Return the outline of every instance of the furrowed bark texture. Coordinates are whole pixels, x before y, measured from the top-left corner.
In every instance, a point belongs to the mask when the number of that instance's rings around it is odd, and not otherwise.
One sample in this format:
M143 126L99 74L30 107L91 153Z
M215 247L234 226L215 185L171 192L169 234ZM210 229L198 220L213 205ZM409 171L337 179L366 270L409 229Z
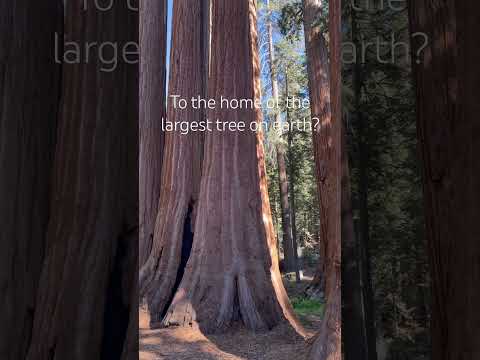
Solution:
M325 278L326 309L320 331L311 349L310 358L318 360L341 360L341 164L341 89L341 64L340 60L341 24L341 1L332 1L329 5L330 64L328 63L325 42L317 27L313 26L320 10L320 0L304 0L304 9L307 50L307 56L312 117L317 117L321 120L314 132L314 153L316 161L321 220L322 241L324 248L325 260L324 264Z
M332 235L332 224L334 214L329 207L332 187L336 185L336 172L331 167L334 157L334 153L329 142L332 130L332 116L330 86L330 73L326 40L316 24L321 12L321 0L304 0L304 23L310 98L312 123L317 117L320 123L314 130L313 140L319 198L320 216L320 257L318 267L311 286L313 293L325 292L327 265L327 244Z
M43 1L35 2L20 0L16 1L2 1L0 6L0 216L2 227L0 234L0 333L0 359L9 360L24 359L30 341L35 303L44 251L49 213L49 193L55 141L61 69L54 61L55 45L55 32L62 38L63 11L61 1Z
M204 168L194 234L193 248L183 280L164 321L164 325L199 326L205 333L222 331L238 322L255 331L268 330L286 318L295 323L278 267L278 259L268 198L261 132L256 134L247 129L243 132L235 131L214 131L206 134ZM209 97L219 100L221 95L228 98L247 98L254 99L260 97L259 61L257 52L256 13L256 0L217 0L213 2L212 58ZM261 109L230 110L219 106L208 117L222 121L245 122L247 126L261 121Z
M129 329L129 324L138 314L135 274L138 266L138 66L127 64L121 56L114 71L105 72L98 53L92 54L90 61L64 65L62 111L59 119L51 207L51 216L48 228L46 253L39 286L32 339L27 358L31 360L134 359L139 349L128 349L127 344L134 344L132 337L137 338L136 326ZM121 47L128 41L138 42L138 28L137 13L127 8L127 2L115 2L110 11L100 11L92 7L82 11L82 0L67 2L65 35L81 46L91 42L103 43L110 41Z
M480 216L480 163L477 158L480 151L480 131L478 94L480 53L477 30L480 16L480 3L470 1L431 1L421 0L410 3L410 23L413 34L420 32L428 36L428 45L423 51L420 58L413 58L413 64L417 88L417 121L419 146L423 163L423 173L426 225L432 282L432 307L431 320L432 342L432 359L444 360L461 359L472 360L480 357L480 313L477 308L480 301L480 289L478 285L480 277L480 230L478 223ZM414 36L413 55L424 42L423 37Z
M150 317L151 326L159 325L181 280L191 246L202 170L203 145L204 134L200 132L191 132L184 134L177 132L166 132L165 145L165 154L162 173L162 186L152 251L146 263L142 268L140 273L141 295L145 300ZM174 11L171 72L169 89L171 94L187 99L200 96L205 99L205 75L207 62L204 41L206 37L202 31L206 19L205 8L201 1L177 0L174 4ZM204 116L204 111L189 106L185 109L174 108L174 100L169 100L168 121L200 122Z
M140 137L139 180L139 261L140 267L144 264L151 250L154 236L155 221L157 216L161 185L161 176L164 141L164 135L161 128L161 120L165 115L165 87L167 31L166 27L167 21L167 0L140 0L140 37L139 41L140 49L139 107Z

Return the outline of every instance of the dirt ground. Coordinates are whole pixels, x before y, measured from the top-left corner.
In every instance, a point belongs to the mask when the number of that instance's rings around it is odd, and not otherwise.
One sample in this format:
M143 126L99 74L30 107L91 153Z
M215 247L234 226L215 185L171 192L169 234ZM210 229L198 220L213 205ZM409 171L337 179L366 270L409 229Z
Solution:
M141 313L140 338L140 360L255 360L305 360L307 349L306 341L288 325L281 325L266 333L257 334L249 332L242 328L234 329L225 334L205 335L199 331L188 328L173 328L154 330L145 329L146 318ZM301 285L297 285L293 282L285 281L289 296L295 296L305 288L311 278L307 276ZM321 318L311 315L300 318L305 327L313 333L319 327Z

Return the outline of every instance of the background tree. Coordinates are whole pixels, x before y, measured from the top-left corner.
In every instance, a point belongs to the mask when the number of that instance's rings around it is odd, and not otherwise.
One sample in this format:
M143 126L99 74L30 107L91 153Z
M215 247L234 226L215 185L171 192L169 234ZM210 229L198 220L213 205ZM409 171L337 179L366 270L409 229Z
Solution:
M432 359L476 358L480 352L480 315L477 308L480 298L480 290L478 286L480 249L478 223L480 212L478 200L480 193L480 168L476 156L480 147L478 114L480 110L476 96L480 75L478 64L480 53L475 35L480 9L479 3L447 1L433 5L426 1L410 2L410 22L413 35L419 31L427 36L429 44L419 59L413 56L416 84L418 138L422 160L425 204L426 233L432 278ZM419 49L423 42L414 36L414 50Z
M267 133L266 142L268 171L270 176L275 176L275 161L271 156L271 145L280 141L286 144L287 150L287 162L290 190L290 200L292 212L292 228L294 243L297 243L300 254L299 266L309 275L310 269L317 265L319 250L319 232L320 222L313 150L312 132L310 127L317 120L311 120L309 107L287 106L285 99L305 101L309 99L307 70L306 65L305 44L302 26L303 20L303 11L301 3L293 1L278 1L279 8L276 15L277 26L275 51L277 55L276 63L280 93L284 94L284 99L280 103L284 126L288 123L288 129L280 139L277 132L270 129ZM278 218L277 189L269 184L269 190L274 220ZM320 289L314 287L307 292L313 297L322 299ZM268 88L264 93L268 93Z
M102 64L98 61L81 62L77 64L65 64L62 85L63 96L55 158L50 221L48 227L45 260L41 273L31 341L27 358L33 360L54 359L135 359L139 350L131 347L139 344L136 336L138 307L136 285L138 262L138 132L138 66L125 63L136 59L117 58L116 69L110 72L102 71ZM109 11L100 11L92 6L83 11L81 0L67 2L65 36L78 44L114 42L122 46L128 42L138 42L138 14L128 8L127 2L115 2Z
M345 41L343 53L343 95L351 173L353 213L358 245L358 263L360 268L369 359L392 359L399 358L424 359L429 349L428 332L429 283L422 211L422 198L418 159L414 107L414 90L411 78L407 13L405 7L369 3L357 2L355 7L347 0L344 7L344 23Z
M45 251L46 231L49 215L50 180L54 154L61 68L55 61L55 34L62 40L63 9L60 1L33 2L27 1L3 1L0 5L0 101L0 215L3 229L0 233L0 301L2 305L0 313L0 358L7 360L24 359L30 340L40 271Z
M280 198L282 225L283 242L284 252L284 271L295 271L298 282L300 279L297 261L297 249L294 245L292 222L292 210L290 204L289 183L287 175L287 165L285 144L281 141L276 142L276 160L278 168L278 179ZM280 103L279 89L277 75L277 65L275 59L275 52L273 38L273 24L270 6L270 1L266 0L265 4L267 8L267 16L266 23L268 35L268 49L271 89L272 97L276 105ZM279 129L282 123L280 109L274 109L274 122Z

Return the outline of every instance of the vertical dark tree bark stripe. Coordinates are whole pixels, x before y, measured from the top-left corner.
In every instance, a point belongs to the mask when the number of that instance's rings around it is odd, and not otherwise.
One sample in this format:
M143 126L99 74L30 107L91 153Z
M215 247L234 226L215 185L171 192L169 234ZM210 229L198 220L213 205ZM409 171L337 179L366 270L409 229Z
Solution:
M140 224L139 239L139 261L140 267L144 264L151 250L154 236L155 223L157 216L161 185L161 176L164 142L164 136L161 126L161 118L165 117L166 109L166 78L167 12L167 0L140 0L140 63L139 96L140 146L139 169L139 220Z
M61 71L60 65L55 63L55 33L62 37L63 12L61 1L43 1L35 2L19 0L15 1L2 1L0 5L0 197L0 217L1 221L0 244L0 341L0 358L7 360L23 359L30 341L37 288L45 250L46 232L49 215L49 193L55 141Z
M68 359L134 359L137 351L126 348L126 343L132 344L137 332L129 324L138 312L135 276L138 264L138 66L126 63L120 54L115 71L103 72L98 51L92 51L90 61L76 64L64 64L62 112L59 121L50 222L48 228L46 255L40 282L34 321L32 340L27 358L31 360ZM121 47L129 41L138 42L138 13L127 8L127 1L115 2L109 11L100 11L92 6L84 11L80 0L67 2L65 36L78 44L112 42Z
M362 98L362 94L364 86L364 66L358 60L354 66L354 70L353 78L355 114L358 126L357 128L358 136L357 152L359 168L359 227L358 242L359 252L358 256L362 284L363 284L362 290L364 322L366 331L367 347L366 346L367 355L369 360L376 360L377 356L376 343L377 339L375 321L375 311L371 272L369 203L369 182L368 167L369 165L370 139L367 115L361 110ZM361 40L358 33L357 15L356 10L352 8L351 12L352 34L352 41L358 49L361 45Z
M431 321L432 343L432 359L440 360L463 359L477 359L480 355L480 313L477 308L480 301L480 289L478 285L480 277L480 232L478 224L480 217L480 163L477 156L480 151L480 131L478 93L480 52L477 31L480 14L480 3L470 1L434 1L421 0L410 3L410 23L412 34L420 32L428 36L428 46L423 52L421 58L412 58L417 89L417 121L419 146L423 164L423 173L426 225L432 281L432 306ZM422 37L413 37L413 55L423 42Z
M345 128L342 128L342 198L341 202L342 210L342 305L342 315L343 353L346 360L368 360L368 346L366 334L366 328L363 304L363 296L359 265L358 245L354 227L353 212L351 198L351 188L349 164L346 135Z

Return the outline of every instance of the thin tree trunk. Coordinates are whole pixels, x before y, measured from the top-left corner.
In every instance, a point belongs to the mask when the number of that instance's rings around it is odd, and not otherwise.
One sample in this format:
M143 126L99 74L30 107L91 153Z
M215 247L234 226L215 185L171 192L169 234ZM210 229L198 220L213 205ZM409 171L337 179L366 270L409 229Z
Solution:
M62 39L63 11L61 1L2 1L0 7L0 200L1 231L0 236L0 290L0 359L9 360L24 359L31 337L33 315L36 305L36 296L45 249L46 231L49 215L49 193L55 143L56 127L60 93L61 67L55 63L55 33ZM60 44L59 52L63 51Z
M150 253L153 241L155 224L157 216L161 185L161 176L164 142L164 136L161 126L161 120L165 115L165 87L167 31L167 0L140 0L139 21L140 44L139 113L140 148L139 165L139 265L143 266Z
M369 147L368 126L367 119L364 115L361 108L361 101L363 85L363 68L361 62L357 61L354 66L354 74L353 78L354 86L354 96L355 114L357 122L358 132L358 145L357 149L359 172L359 228L359 258L360 272L362 280L363 302L365 319L367 342L367 355L369 360L377 360L376 341L376 337L374 302L371 274L370 243L369 209L368 202L369 184L368 177ZM352 35L352 40L358 49L361 46L357 26L356 12L353 8L351 11Z
M368 360L368 346L366 334L366 328L363 305L363 297L359 264L359 256L354 226L352 205L351 202L351 193L350 176L348 154L346 143L346 132L343 127L342 136L342 246L342 328L344 347L344 354L345 360Z
M140 272L140 295L145 298L150 316L150 326L155 327L160 324L173 298L182 278L192 245L197 209L198 196L202 171L203 145L204 135L200 132L191 132L185 135L178 132L167 132L165 142L165 153L162 174L162 186L152 251L145 265ZM208 71L205 47L208 47L208 38L202 30L209 16L204 12L207 8L201 1L177 0L174 4L172 51L169 92L173 95L178 95L186 99L200 96L205 99L205 75ZM184 110L174 107L174 100L169 100L168 121L200 122L204 116L204 112L189 106Z
M319 193L322 235L322 242L325 247L325 283L326 309L320 331L311 349L310 358L317 360L341 360L341 199L341 168L340 164L341 146L341 63L340 58L341 36L341 1L331 1L329 5L330 65L327 59L325 40L315 24L321 10L319 0L304 0L304 15L309 83L312 119L316 117L320 119L319 125L314 131L314 152L316 163L318 189Z
M182 282L164 321L164 325L199 326L204 332L220 332L238 322L255 331L269 330L286 318L295 326L296 322L282 283L268 197L264 155L261 133L215 130L206 134L204 173L202 180L192 251ZM257 48L256 15L256 0L217 0L213 2L212 57L209 97L218 101L220 97L260 99L260 72ZM261 121L261 109L232 110L218 107L210 112L210 118L237 122L244 121L248 127Z
M300 265L298 259L298 248L297 237L296 218L295 185L295 174L293 162L293 128L289 110L287 107L286 112L286 120L289 124L288 141L288 145L289 167L288 167L290 182L290 192L291 210L292 232L293 248L295 263L295 267L296 281L299 282L301 281L300 270ZM289 97L289 85L288 68L285 74L286 80L286 99L290 98Z
M297 272L298 268L295 257L293 243L291 211L289 199L289 184L287 175L286 154L285 145L281 142L284 138L280 137L280 142L275 145L277 160L280 197L282 224L283 243L284 255L284 263L286 272L294 271ZM270 77L272 90L272 97L277 105L279 103L279 93L273 39L273 31L270 13L269 13L267 23L269 48ZM282 124L280 109L276 107L274 116L276 125L280 130ZM266 5L268 9L270 5L270 1L266 0Z
M122 359L134 359L139 350L127 348L137 338L137 327L129 326L138 313L135 274L138 268L138 166L138 66L126 63L120 56L114 72L105 72L100 61L91 61L64 65L62 112L59 120L50 221L48 226L46 256L42 271L35 311L32 339L27 358L31 360L64 359L80 360L89 359ZM138 28L137 13L127 8L127 2L115 2L111 10L102 12L92 7L82 11L81 0L67 2L65 36L83 47L87 43L118 43L120 47L129 42L138 42ZM89 54L100 59L97 52Z
M477 308L480 301L480 289L478 285L480 274L480 228L478 224L480 217L480 163L477 158L480 151L480 124L478 117L480 110L478 95L480 53L477 30L480 13L480 4L475 1L448 1L436 2L420 0L410 3L410 21L412 34L419 32L428 36L428 45L423 51L420 58L416 58L417 51L424 42L424 36L415 36L412 49L414 70L417 88L417 120L419 147L423 163L423 169L426 227L432 284L432 312L431 316L432 348L431 358L437 360L465 359L472 360L480 357L480 313Z

